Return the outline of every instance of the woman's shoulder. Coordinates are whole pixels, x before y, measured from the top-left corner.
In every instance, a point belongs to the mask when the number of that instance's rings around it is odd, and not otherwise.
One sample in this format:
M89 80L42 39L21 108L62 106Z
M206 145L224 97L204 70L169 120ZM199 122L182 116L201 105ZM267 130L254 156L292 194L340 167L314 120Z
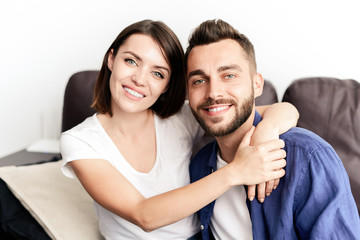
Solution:
M188 121L194 119L195 121L195 119L193 115L190 107L189 102L190 101L186 100L181 108L179 112L174 115L175 116L178 118L183 118L181 119L186 120Z
M173 130L178 132L180 135L181 133L186 134L192 136L192 138L197 138L197 136L201 136L203 135L203 131L193 115L188 101L185 101L185 102L179 112L178 112L174 115L168 118L160 120L162 121L162 126L167 126L165 129L169 130L169 127Z
M85 136L95 132L99 132L100 131L99 122L97 118L96 114L93 115L87 118L82 122L70 129L62 133L62 137L65 136L71 136L76 137Z
M108 151L111 149L111 145L108 144L109 141L106 137L105 130L103 130L100 123L97 118L96 114L92 115L94 116L89 117L79 124L67 131L62 134L60 140L60 146L61 152L64 158L68 160L94 158L95 155L97 159L102 157L98 154L103 150Z

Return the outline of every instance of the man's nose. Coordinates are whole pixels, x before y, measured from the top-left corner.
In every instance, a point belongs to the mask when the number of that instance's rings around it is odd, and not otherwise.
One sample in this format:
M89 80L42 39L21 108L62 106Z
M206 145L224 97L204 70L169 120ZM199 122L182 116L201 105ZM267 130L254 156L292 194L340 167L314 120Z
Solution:
M207 96L205 97L209 98L216 99L220 97L224 97L224 87L222 83L219 79L213 78L209 80L207 91Z

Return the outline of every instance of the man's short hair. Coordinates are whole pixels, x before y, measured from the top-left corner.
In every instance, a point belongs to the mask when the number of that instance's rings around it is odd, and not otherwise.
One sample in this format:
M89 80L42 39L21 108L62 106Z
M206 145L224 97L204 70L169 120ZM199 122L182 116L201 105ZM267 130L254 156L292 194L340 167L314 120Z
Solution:
M220 19L216 19L212 20L208 20L200 24L192 33L189 38L189 45L187 48L185 55L185 63L187 69L187 63L188 57L192 49L197 46L205 45L217 42L223 40L228 39L232 39L238 42L239 44L244 50L247 56L246 57L249 62L250 72L255 73L257 72L256 67L255 51L253 45L250 41L245 35L240 33L228 23Z

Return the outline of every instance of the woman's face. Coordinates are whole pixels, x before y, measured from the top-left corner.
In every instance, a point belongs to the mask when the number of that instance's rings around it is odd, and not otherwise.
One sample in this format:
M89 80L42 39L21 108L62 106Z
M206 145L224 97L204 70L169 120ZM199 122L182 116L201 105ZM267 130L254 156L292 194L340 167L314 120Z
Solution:
M110 82L110 89L112 97L111 102L111 107L114 114L121 112L136 113L148 110L157 100L162 93L166 91L169 81L171 75L171 71L170 67L166 61L160 47L150 36L142 34L133 34L122 44L115 57L112 51L108 58L108 67L111 71Z

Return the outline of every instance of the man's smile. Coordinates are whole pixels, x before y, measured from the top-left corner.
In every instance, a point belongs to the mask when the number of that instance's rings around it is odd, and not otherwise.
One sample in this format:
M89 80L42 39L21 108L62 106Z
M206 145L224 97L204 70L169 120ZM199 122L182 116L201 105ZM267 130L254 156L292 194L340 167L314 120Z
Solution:
M206 107L202 108L204 112L208 115L212 116L216 115L220 115L226 112L230 109L232 105L216 105L218 106L214 106Z

